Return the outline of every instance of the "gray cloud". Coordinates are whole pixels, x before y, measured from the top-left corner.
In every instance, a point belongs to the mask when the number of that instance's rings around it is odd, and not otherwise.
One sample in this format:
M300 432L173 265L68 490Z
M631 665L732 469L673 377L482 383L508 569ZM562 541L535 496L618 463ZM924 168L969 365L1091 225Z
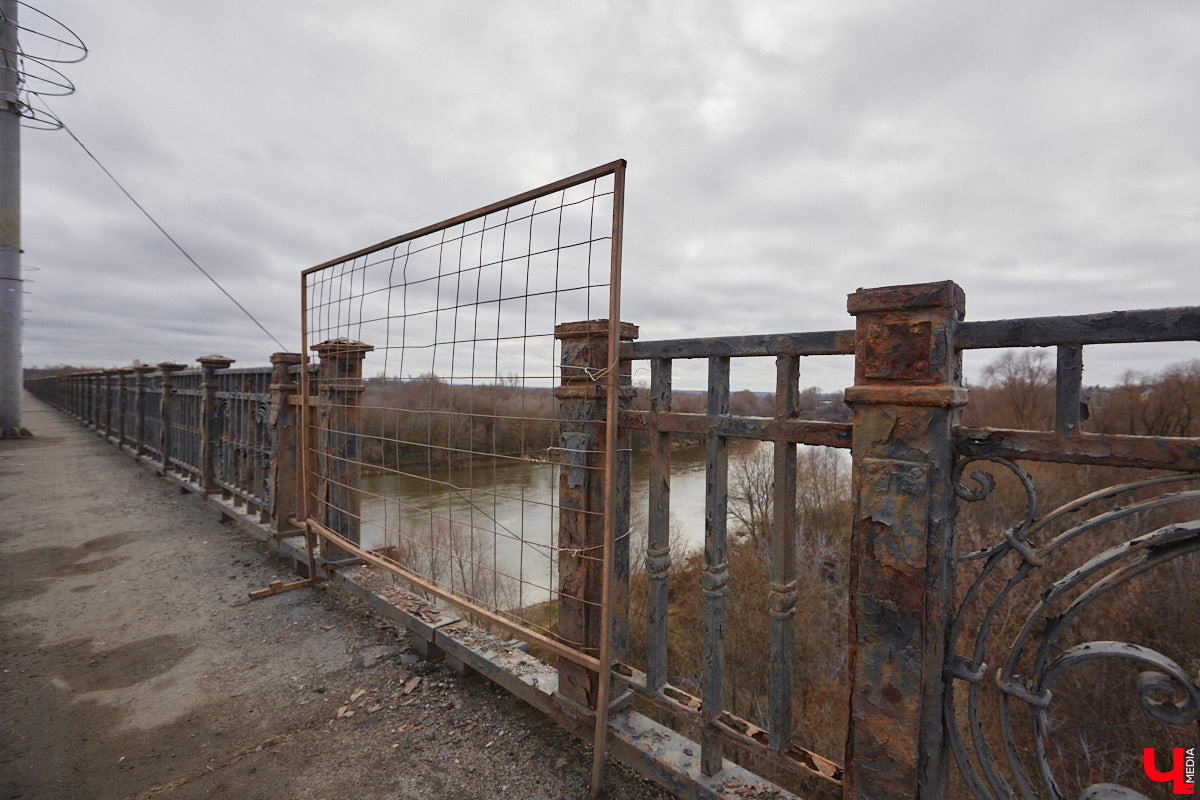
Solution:
M645 338L850 328L844 296L858 287L950 278L965 286L972 320L1198 303L1194 278L1200 243L1200 104L1193 102L1200 7L1156 0L1132 10L1125 3L737 3L593 3L576 7L527 4L213 3L196 8L119 0L101 5L38 0L87 39L92 56L68 69L80 93L55 103L56 110L169 230L285 343L298 342L300 269L619 156L629 160L623 309ZM25 134L25 259L41 268L27 303L26 362L107 364L224 352L243 364L262 363L276 347L161 239L64 134ZM1183 345L1088 350L1088 380L1111 381L1129 366L1150 370L1195 354ZM836 387L850 379L845 366L812 361L804 381ZM771 386L770 369L746 377Z

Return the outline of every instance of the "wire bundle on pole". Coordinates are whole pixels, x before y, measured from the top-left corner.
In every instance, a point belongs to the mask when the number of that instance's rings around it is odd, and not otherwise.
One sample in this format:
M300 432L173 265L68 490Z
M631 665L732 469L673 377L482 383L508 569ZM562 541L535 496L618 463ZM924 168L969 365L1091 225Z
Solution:
M41 45L31 52L21 43L14 48L0 46L5 69L16 70L18 89L16 95L0 97L0 101L11 104L23 119L22 126L45 130L54 130L62 127L62 123L47 107L35 108L31 99L71 95L75 90L75 84L54 65L78 63L87 57L88 51L82 39L62 22L31 5L20 0L16 0L16 5L33 12L43 23L38 25L26 25L10 19L0 10L0 23L13 24L20 36L31 37Z

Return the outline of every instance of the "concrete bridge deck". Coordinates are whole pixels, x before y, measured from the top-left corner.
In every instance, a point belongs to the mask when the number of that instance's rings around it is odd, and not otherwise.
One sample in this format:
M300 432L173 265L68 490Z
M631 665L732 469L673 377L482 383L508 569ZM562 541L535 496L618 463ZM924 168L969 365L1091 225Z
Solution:
M283 563L235 527L222 524L210 506L145 470L77 423L27 394L25 423L37 438L0 443L0 798L89 800L162 797L175 798L577 798L586 796L591 757L586 748L538 713L478 677L461 677L439 663L419 660L406 635L338 602L327 590L307 588L250 602L246 592L289 577ZM605 788L613 798L665 798L663 791L611 761Z

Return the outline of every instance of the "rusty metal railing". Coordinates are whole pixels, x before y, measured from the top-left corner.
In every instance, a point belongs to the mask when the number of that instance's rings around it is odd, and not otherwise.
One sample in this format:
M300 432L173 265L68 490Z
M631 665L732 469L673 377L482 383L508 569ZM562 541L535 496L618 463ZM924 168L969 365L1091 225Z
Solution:
M944 730L961 784L976 798L1099 796L1143 797L1160 791L1142 768L1141 748L1195 748L1200 717L1200 620L1183 627L1183 640L1154 634L1195 589L1200 563L1200 447L1199 439L1086 432L1090 405L1082 381L1085 347L1103 344L1200 340L1200 307L961 324L954 341L958 351L1002 347L1054 347L1053 425L1050 431L955 427L953 486L960 516L957 591L946 612L950 615L945 661ZM1148 603L1158 583L1171 599L1154 618ZM1090 761L1105 782L1102 786L1078 767ZM1106 742L1112 729L1123 731L1116 751ZM1185 406L1197 398L1178 397ZM1132 738L1137 753L1126 752Z
M1094 776L1073 769L1062 739L1067 712L1092 715L1069 732L1089 748L1106 727L1136 730L1147 748L1192 747L1200 717L1200 659L1180 644L1200 640L1194 617L1169 618L1196 598L1200 533L1200 438L1101 433L1090 427L1082 369L1085 348L1114 343L1200 341L1200 308L977 322L964 321L964 292L951 282L861 290L848 297L854 331L636 342L637 328L564 309L518 335L478 335L479 288L463 294L464 275L483 277L486 258L417 276L407 243L434 234L433 264L447 264L447 240L462 250L473 231L443 236L451 224L309 271L306 344L320 356L315 374L301 368L297 354L276 354L271 372L167 364L28 382L29 389L181 480L204 483L279 523L297 515L324 541L325 557L358 556L535 643L560 660L558 697L579 730L584 720L604 734L602 676L616 679L616 692L700 742L698 794L715 791L730 758L806 796L866 798L1140 797L1158 790L1106 755ZM797 555L807 536L796 519L798 445L848 450L852 483L847 588L845 756L812 752L796 740L793 696ZM747 589L766 598L761 624L770 647L769 703L756 721L726 711L729 446L737 438L765 442L771 453L772 514L767 539L770 580ZM965 350L1055 347L1052 422L1045 431L960 424L969 396L961 377ZM703 565L697 586L671 585L671 442L685 435L704 440L707 484ZM645 671L629 665L629 457L633 436L645 436L651 453L646 548ZM803 358L854 355L856 380L845 392L852 422L801 418L796 392ZM666 642L681 633L669 610L687 593L700 596L702 667L696 695L671 684ZM755 356L775 357L777 377L771 415L731 414L730 364ZM708 382L704 412L682 413L671 367L678 359L706 359ZM498 468L506 463L554 473L548 501L496 488ZM505 536L549 563L547 578L509 575L495 557ZM549 425L552 438L542 457L496 444L501 420L527 433ZM528 541L523 517L507 522L498 507L510 499L551 519L551 541ZM475 569L525 585L516 603L504 604L494 584L470 586L466 572ZM538 368L504 374L506 342L537 348ZM633 410L632 363L649 361L648 408ZM380 480L416 480L435 501L424 505L399 497ZM493 551L456 545L441 521L488 535ZM639 766L661 775L688 769L689 762L647 752ZM373 547L364 537L371 529L395 532L411 549ZM1153 601L1166 609L1167 634L1147 642ZM454 557L455 577L427 574L438 552ZM493 348L487 371L477 368L481 343ZM524 284L511 300L534 302ZM588 289L610 290L609 274ZM410 422L432 434L414 440ZM536 588L551 604L528 601ZM297 469L307 451L311 475Z
M185 370L182 364L167 362L156 366L142 365L116 370L93 371L27 381L26 386L34 394L89 425L117 445L152 463L161 474L168 474L198 491L221 494L246 514L270 523L277 531L292 529L298 510L298 436L300 356L282 353L273 355L271 368L228 369L233 360L217 356L200 357L201 369Z
M231 496L238 498L249 510L269 519L272 509L270 486L272 440L271 417L271 393L272 375L270 369L227 369L216 372L217 387L215 391L213 477L214 483Z
M629 683L661 713L699 731L702 770L709 775L720 773L726 755L792 790L812 796L832 797L840 795L841 766L792 740L795 606L797 595L795 554L800 533L796 524L797 445L850 448L850 423L801 418L798 406L800 362L805 357L853 354L853 331L819 333L640 342L625 347L625 358L650 361L649 410L623 412L622 424L648 434L650 454L645 562L648 583L645 673ZM769 697L765 729L725 711L725 639L728 574L729 443L736 438L771 443L773 517L769 523L770 581L767 593L770 658ZM672 436L703 436L706 453L706 478L702 626L700 694L697 698L668 682L669 605L672 552L670 513ZM730 414L730 371L734 358L775 357L777 377L773 417ZM709 365L706 410L702 413L680 413L673 409L672 362L682 359L705 359Z

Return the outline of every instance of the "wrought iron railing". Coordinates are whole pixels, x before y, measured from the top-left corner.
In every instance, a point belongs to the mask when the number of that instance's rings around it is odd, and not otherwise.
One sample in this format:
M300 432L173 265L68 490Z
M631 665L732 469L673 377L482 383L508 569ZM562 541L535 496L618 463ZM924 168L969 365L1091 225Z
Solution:
M571 454L597 455L596 439L580 438L579 421L607 419L608 397L600 375L619 377L616 503L608 507L600 485L555 506L561 527L612 513L618 526L609 602L614 652L628 658L631 557L645 563L645 664L619 664L613 676L639 707L698 740L698 762L715 787L730 758L801 794L828 797L1127 798L1151 795L1137 752L1131 769L1108 752L1085 772L1063 744L1065 737L1096 749L1094 734L1119 725L1145 736L1145 748L1195 747L1200 714L1200 655L1178 645L1200 640L1196 611L1200 513L1200 439L1090 432L1082 370L1085 347L1120 342L1200 341L1200 308L977 322L963 321L963 292L947 282L856 291L847 305L856 322L854 331L622 343L619 364L606 361L611 325L582 321L558 326L559 487L579 487L584 468L598 473L606 466ZM385 428L366 437L358 427L362 360L364 344L342 340L317 351L326 358L310 399L296 399L300 355L276 356L272 372L230 369L209 358L201 371L181 372L172 364L124 375L92 373L28 383L32 391L134 449L152 462L283 526L292 518L320 519L302 498L334 498L363 478L352 469L333 488L297 472L297 449L321 450L345 461L372 437L403 445ZM798 555L809 534L797 524L797 449L801 444L849 451L852 494L844 681L846 752L820 755L797 740L794 646L807 632L797 629ZM754 439L770 450L771 519L764 533L769 582L745 588L765 599L760 624L769 647L768 702L751 720L726 709L731 557L728 519L730 442ZM963 426L959 416L968 399L960 365L963 351L1012 347L1056 347L1055 420L1047 430ZM707 479L703 568L691 586L671 582L671 443L685 435L705 442ZM853 420L804 419L797 402L801 360L850 353L855 358L855 383L844 392ZM559 620L542 620L549 638L563 615L578 614L577 629L597 630L603 576L593 549L559 545L560 595L585 601L559 604ZM771 415L731 413L730 364L752 356L775 358L777 377ZM667 642L696 632L682 631L672 605L689 594L699 598L701 668L693 692L672 684ZM645 551L629 555L629 453L633 436L645 437L651 458ZM682 413L671 367L679 359L706 359L709 381L704 412ZM577 658L572 720L583 719L595 701L595 658ZM647 407L632 409L631 365L649 361ZM1166 618L1183 635L1150 637L1153 600L1156 626ZM312 404L310 431L295 429L301 403ZM1093 716L1071 729L1067 711ZM621 337L632 340L637 329L622 324ZM1100 670L1106 662L1135 670Z
M270 369L238 369L218 371L216 388L214 474L215 482L229 494L238 498L249 508L268 516L273 508L269 490L270 461L273 444L271 424Z

